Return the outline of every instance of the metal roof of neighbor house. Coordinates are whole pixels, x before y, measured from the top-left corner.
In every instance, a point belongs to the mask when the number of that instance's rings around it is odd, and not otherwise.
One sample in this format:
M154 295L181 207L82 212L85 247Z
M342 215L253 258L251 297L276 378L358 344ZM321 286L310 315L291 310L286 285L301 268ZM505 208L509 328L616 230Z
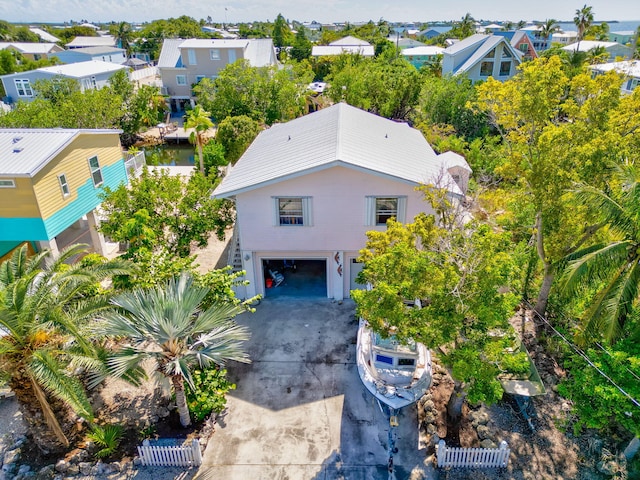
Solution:
M0 129L0 176L9 177L33 177L67 145L80 134L120 134L121 130L107 129Z
M494 48L500 43L504 43L506 49L508 48L515 60L521 63L522 57L522 53L514 48L511 44L509 40L502 36L490 35L480 35L480 36L485 38L478 39L471 44L469 44L475 46L475 50L468 59L463 62L460 66L454 69L453 75L465 72L470 69L480 61ZM459 44L464 42L464 40L444 50L445 55L449 50L458 46Z
M278 124L260 133L254 141L214 192L215 197L228 197L270 184L336 166L342 166L416 185L437 182L449 175L442 167L442 161L419 131L403 123L395 122L342 103L340 103L283 124ZM449 181L453 193L461 194L454 181Z
M327 46L312 46L312 56L322 56L339 55L345 53L358 54L364 56L374 56L375 51L373 46L338 46L331 45Z
M88 47L76 48L70 51L78 53L85 53L91 55L97 55L113 53L121 53L127 50L113 46L96 46L94 47Z
M576 51L587 52L593 49L600 47L607 49L611 47L619 45L622 46L622 45L616 42L611 42L588 40L581 40L583 41L573 43L562 48L562 50L569 51Z
M251 40L247 39L186 39L179 46L179 48L245 48Z
M54 43L46 43L24 42L9 42L8 46L12 46L18 50L22 53L33 54L43 54L50 53L54 49L59 48L57 49L62 50L59 46Z
M40 68L36 71L49 73L55 75L61 75L74 78L83 78L89 76L113 72L123 69L127 69L127 66L107 62L92 60L93 61L80 62Z
M30 27L29 30L33 33L37 35L43 40L46 42L51 42L55 43L60 41L60 39L49 33L39 28L35 27Z
M370 43L352 36L347 36L332 42L328 45L332 46L370 46Z
M613 70L626 76L631 77L640 78L640 60L634 60L628 61L613 62L602 64L593 65L589 67L592 70L603 72L607 72Z
M273 65L277 64L277 59L272 39L252 39L247 46L245 53L245 57L251 66L258 67Z
M470 172L472 172L471 168L466 161L464 157L456 153L451 151L447 151L439 155L438 158L446 168L459 167L464 169Z
M97 37L89 36L77 36L70 42L65 45L69 48L80 47L103 46L116 46L116 39L112 36L95 36Z
M435 55L442 54L445 49L443 47L435 46L420 46L418 47L408 48L403 50L401 53L406 56L430 56Z
M490 36L483 34L475 34L466 38L455 43L449 47L445 48L445 53L453 55L458 53L463 50L474 45L479 44Z
M165 39L163 42L157 65L160 68L175 68L179 66L181 51L180 53L179 46L186 40L182 39Z

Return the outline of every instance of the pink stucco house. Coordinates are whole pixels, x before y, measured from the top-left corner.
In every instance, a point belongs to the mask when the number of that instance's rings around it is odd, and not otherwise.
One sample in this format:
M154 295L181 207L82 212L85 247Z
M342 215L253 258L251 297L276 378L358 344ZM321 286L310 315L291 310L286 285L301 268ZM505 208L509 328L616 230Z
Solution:
M234 199L237 212L236 232L238 241L238 258L250 284L240 295L269 294L270 290L265 288L270 268L285 265L284 260L315 265L324 285L319 294L339 300L349 296L350 290L363 287L353 281L363 265L356 262L359 250L365 246L367 230L384 230L388 218L395 217L401 221L410 221L420 212L431 212L416 186L437 183L445 186L453 197L463 197L471 171L464 158L454 153L436 154L420 132L403 123L395 122L341 103L286 123L273 126L260 134L214 192L214 197Z

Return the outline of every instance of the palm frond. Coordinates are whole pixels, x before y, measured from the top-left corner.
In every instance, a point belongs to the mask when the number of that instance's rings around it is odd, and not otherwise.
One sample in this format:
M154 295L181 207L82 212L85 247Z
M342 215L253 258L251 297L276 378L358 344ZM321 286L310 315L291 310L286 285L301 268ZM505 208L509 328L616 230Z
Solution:
M91 407L81 382L67 371L57 358L52 355L46 350L39 350L32 353L29 369L34 379L51 395L61 400L72 408L77 414L86 419L92 419L93 415Z
M563 291L571 295L575 294L580 287L596 279L601 280L607 279L619 269L621 264L626 263L629 255L629 248L633 245L629 240L614 242L608 245L600 244L585 248L567 257L569 261L565 268L560 281L560 285Z
M144 378L140 371L142 363L146 358L153 358L157 355L144 349L139 349L132 347L125 347L111 355L106 362L107 369L110 375L119 378L123 378L134 383Z

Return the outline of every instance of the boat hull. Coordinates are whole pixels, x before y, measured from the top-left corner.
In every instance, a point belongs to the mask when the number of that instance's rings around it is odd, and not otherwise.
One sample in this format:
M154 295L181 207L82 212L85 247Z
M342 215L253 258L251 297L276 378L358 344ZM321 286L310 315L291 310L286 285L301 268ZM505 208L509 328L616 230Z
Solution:
M356 357L359 376L366 389L377 399L382 403L396 410L413 404L423 396L431 386L432 376L431 359L428 349L420 343L416 344L419 360L413 373L407 382L392 384L383 380L379 374L372 360L373 341L372 334L365 321L361 319L357 339L357 353Z

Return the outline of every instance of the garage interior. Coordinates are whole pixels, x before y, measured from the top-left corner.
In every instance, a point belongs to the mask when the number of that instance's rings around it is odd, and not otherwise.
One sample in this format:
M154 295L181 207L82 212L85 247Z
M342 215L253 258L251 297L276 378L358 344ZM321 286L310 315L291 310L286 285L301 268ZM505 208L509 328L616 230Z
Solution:
M263 259L262 264L266 297L284 296L305 297L327 297L327 283L326 260L300 259Z

